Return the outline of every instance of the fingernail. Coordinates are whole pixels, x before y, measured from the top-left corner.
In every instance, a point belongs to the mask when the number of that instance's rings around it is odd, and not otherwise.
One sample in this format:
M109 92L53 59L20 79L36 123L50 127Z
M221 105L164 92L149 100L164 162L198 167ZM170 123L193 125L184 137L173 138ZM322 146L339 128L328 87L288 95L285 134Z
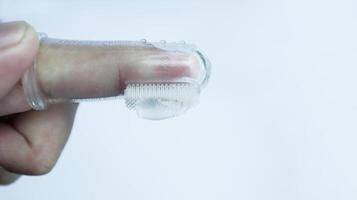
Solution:
M2 49L10 47L15 45L21 42L21 41L24 36L26 29L27 26L25 22L12 22L8 23L0 23L0 49Z

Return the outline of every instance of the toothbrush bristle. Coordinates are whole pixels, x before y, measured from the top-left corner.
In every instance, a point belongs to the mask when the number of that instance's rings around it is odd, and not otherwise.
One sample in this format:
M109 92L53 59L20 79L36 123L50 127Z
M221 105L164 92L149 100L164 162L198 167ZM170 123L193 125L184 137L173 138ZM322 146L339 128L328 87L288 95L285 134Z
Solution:
M191 104L196 98L198 92L196 86L190 83L132 83L127 86L125 93L125 98L126 104L129 109L135 109L138 102L142 100L148 99L165 100L179 102L186 104Z

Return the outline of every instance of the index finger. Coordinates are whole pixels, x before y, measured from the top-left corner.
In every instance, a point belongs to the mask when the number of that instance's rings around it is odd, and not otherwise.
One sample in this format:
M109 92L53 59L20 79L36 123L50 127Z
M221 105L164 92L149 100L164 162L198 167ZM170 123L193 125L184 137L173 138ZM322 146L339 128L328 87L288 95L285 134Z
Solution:
M31 107L42 110L46 107L49 102L59 102L75 99L100 98L105 97L118 96L122 95L127 83L131 81L136 82L177 80L183 78L202 79L203 58L197 52L194 48L190 49L167 49L167 44L162 47L153 45L149 43L131 42L103 42L73 41L45 38L41 40L41 44L32 68L25 74L22 85L23 89L11 91L8 96L0 102L0 107L7 108L0 110L0 116L28 110L30 107L26 102L26 97L31 104ZM183 47L190 47L188 44ZM175 48L176 43L173 43ZM178 47L182 48L179 44Z
M125 81L146 80L160 80L173 79L183 77L193 77L197 76L199 65L197 58L188 53L176 51L166 51L152 46L128 45L119 45L103 44L99 45L91 43L62 42L54 39L45 39L42 43L36 61L36 69L40 86L46 96L53 99L70 98L87 98L115 96L122 93L125 88Z

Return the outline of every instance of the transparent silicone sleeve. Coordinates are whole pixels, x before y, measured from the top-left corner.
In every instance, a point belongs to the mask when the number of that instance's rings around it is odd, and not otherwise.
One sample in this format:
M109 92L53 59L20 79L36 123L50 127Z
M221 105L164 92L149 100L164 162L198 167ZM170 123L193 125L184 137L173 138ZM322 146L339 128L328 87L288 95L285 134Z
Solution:
M38 110L44 110L51 104L62 102L79 102L91 100L124 99L128 108L136 111L139 116L149 119L163 119L175 116L183 113L191 107L196 104L200 93L207 83L210 76L210 64L207 58L193 45L182 42L174 43L161 42L151 43L144 40L138 41L80 41L56 39L42 36L39 51L33 65L24 75L22 81L26 98L33 109Z

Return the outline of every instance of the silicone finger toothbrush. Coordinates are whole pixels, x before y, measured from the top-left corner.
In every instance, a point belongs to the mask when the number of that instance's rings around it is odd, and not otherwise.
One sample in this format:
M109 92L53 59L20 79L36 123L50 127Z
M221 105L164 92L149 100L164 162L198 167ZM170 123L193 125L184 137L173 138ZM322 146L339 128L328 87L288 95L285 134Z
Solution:
M30 106L36 110L44 110L51 104L66 102L79 102L91 100L124 99L127 106L130 110L135 110L139 117L153 120L164 119L176 116L185 112L196 104L200 94L206 85L210 76L210 61L193 45L182 42L174 43L161 42L151 43L144 40L138 41L81 41L54 39L42 36L39 51L33 65L23 76L22 81L25 94Z

